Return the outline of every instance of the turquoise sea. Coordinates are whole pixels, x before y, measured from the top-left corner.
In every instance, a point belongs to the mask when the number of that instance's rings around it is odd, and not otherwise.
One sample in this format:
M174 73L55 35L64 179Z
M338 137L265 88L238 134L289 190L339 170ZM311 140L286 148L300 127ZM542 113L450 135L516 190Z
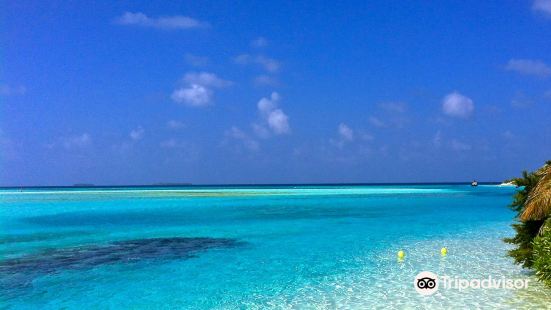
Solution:
M363 186L359 186L161 187L5 189L0 191L0 308L15 309L238 309L299 309L452 308L545 308L551 306L551 292L536 281L533 275L514 264L505 254L509 247L501 239L514 234L510 226L515 214L507 208L515 188L484 185L473 188L467 185L393 185ZM432 296L420 296L413 287L414 277L420 270L465 278L497 278L530 279L529 288L516 290L494 289L440 290ZM400 263L395 255L401 249L407 256ZM448 256L442 257L439 250L448 247Z

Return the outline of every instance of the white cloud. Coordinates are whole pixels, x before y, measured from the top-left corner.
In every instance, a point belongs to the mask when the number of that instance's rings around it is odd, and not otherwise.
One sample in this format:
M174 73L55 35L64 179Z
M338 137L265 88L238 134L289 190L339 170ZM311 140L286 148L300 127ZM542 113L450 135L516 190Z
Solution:
M134 13L132 12L126 12L115 19L115 23L122 25L131 25L163 29L183 29L204 28L209 26L209 24L186 16L176 15L175 16L149 17L143 13L139 12Z
M268 41L266 38L262 37L259 37L251 41L251 46L255 48L260 48L265 47L268 45Z
M540 12L549 16L551 16L551 0L535 0L533 4L532 9L538 12Z
M281 98L277 92L272 92L271 96L267 98L265 97L260 99L257 104L257 107L259 115L259 120L251 124L252 130L255 136L264 139L266 139L274 135L290 134L291 130L289 123L289 118L282 109L278 108L278 102ZM226 141L223 143L227 143L228 138L239 141L244 147L250 150L255 151L259 149L260 145L255 139L245 132L237 127L234 126L225 132Z
M175 120L169 120L167 123L167 128L175 130L180 129L185 127L185 123L181 121Z
M290 128L288 122L288 116L280 109L276 109L269 114L268 119L268 124L271 129L277 134L285 134L290 132Z
M442 103L442 109L445 114L452 117L463 118L467 118L471 115L474 110L474 105L473 100L457 92L453 92L445 96Z
M269 113L273 110L274 110L277 105L277 101L281 100L280 99L280 95L276 92L273 92L270 98L264 98L266 97L261 98L257 104L257 107L260 112L264 115L270 114Z
M173 101L186 104L190 106L197 107L205 106L210 104L212 96L212 91L200 85L193 84L187 87L177 89L172 93L171 97Z
M514 71L520 74L525 75L530 75L540 77L547 77L551 76L551 67L539 60L521 59L511 59L504 68L509 71Z
M182 80L183 86L174 90L171 96L172 100L178 103L182 103L194 107L202 107L211 104L213 93L212 88L223 88L232 85L231 81L224 80L216 76L215 74L206 72L188 72Z
M353 142L355 138L355 133L353 129L346 124L344 123L340 123L337 128L338 138L336 139L330 139L330 143L338 147L339 148L343 148L346 143ZM368 141L370 137L366 137L366 141Z
M232 85L231 81L224 80L220 78L214 73L202 72L187 72L182 80L186 83L191 84L196 84L208 87L223 88Z
M87 133L83 133L83 134L67 137L61 139L61 143L63 147L67 149L80 148L85 147L91 144L92 140L90 135Z
M278 135L283 134L287 134L291 131L289 123L289 119L287 115L281 109L277 108L277 102L279 101L280 97L277 92L273 92L270 98L263 98L258 101L257 107L260 113L262 118L270 130L274 133Z
M225 134L226 137L229 138L239 141L244 147L252 151L256 151L259 150L259 143L244 132L240 129L234 126L233 127L226 131Z
M184 56L185 61L189 64L195 67L199 67L207 65L209 62L209 61L208 57L204 56L201 56L190 54L189 53Z
M137 128L130 131L129 135L130 137L133 141L137 141L142 139L145 133L145 131L141 126Z
M0 95L5 96L13 96L24 95L26 92L26 87L22 86L22 85L15 87L4 84L5 85L0 85Z
M344 141L348 141L350 142L354 140L354 130L347 125L343 123L340 123L338 127L338 131L340 138Z
M238 64L243 65L255 64L260 66L270 73L274 73L279 71L281 65L277 60L264 56L260 55L254 56L247 54L242 54L234 57L234 62Z

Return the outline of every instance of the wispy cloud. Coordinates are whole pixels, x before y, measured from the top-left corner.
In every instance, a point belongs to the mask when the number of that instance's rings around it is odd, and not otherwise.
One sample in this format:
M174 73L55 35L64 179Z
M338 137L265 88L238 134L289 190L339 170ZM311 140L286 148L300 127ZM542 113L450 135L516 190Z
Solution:
M232 85L232 82L219 78L216 74L212 73L204 72L189 72L184 75L183 82L190 84L199 84L204 86L211 87L221 88L226 87Z
M517 108L525 108L529 107L533 104L533 100L522 92L517 92L511 101L511 106Z
M117 142L112 145L113 150L120 154L124 154L133 151L135 147L139 145L139 141L141 141L145 136L145 129L141 126L139 126L129 131L127 136L123 139Z
M255 136L259 138L266 139L274 135L290 134L291 130L288 116L277 106L280 99L278 92L272 92L271 96L262 98L257 102L257 108L260 118L260 119L250 125ZM239 142L235 146L239 148L244 148L250 151L258 151L260 148L260 143L252 136L238 127L233 126L224 133L225 139L222 143L226 145L232 140Z
M551 68L541 60L521 59L511 59L504 68L509 71L513 71L523 75L529 75L539 77L547 77L551 76Z
M181 129L185 127L185 123L181 121L175 120L169 120L166 125L167 125L167 128L174 130Z
M254 84L258 86L272 86L272 87L280 85L277 79L271 76L267 75L257 75L253 80Z
M203 28L210 27L208 23L201 21L195 19L187 16L177 15L172 16L150 17L143 13L139 12L126 12L115 19L115 23L120 25L135 26L147 27L170 30L185 29Z
M144 138L145 130L140 126L130 131L129 135L132 140L134 141L138 141Z
M343 148L345 144L352 142L355 140L355 133L353 129L346 124L344 123L340 123L337 128L337 131L338 135L337 139L330 139L330 143L340 148Z
M389 128L400 129L404 127L408 123L409 119L407 113L408 107L406 103L402 102L385 102L377 104L379 112L374 115L368 116L368 121L371 126L381 128Z
M535 0L532 6L532 9L537 12L539 12L548 16L549 17L551 17L551 0Z
M372 126L381 128L386 127L386 123L382 120L379 118L374 116L370 116L368 119L368 121Z
M465 119L470 117L474 110L474 103L472 99L457 92L452 92L444 97L442 103L442 107L443 113L447 115L452 117L461 118Z
M259 37L251 41L251 46L255 48L262 48L267 46L269 42L268 41L266 38L262 37Z
M45 145L47 148L52 149L57 147L61 147L67 149L65 150L70 150L82 148L86 147L92 144L92 139L90 134L86 133L81 133L83 134L72 135L59 138L53 143L49 143Z
M255 64L260 66L268 72L273 73L278 72L281 66L280 62L272 58L260 55L253 56L248 54L242 54L234 57L234 62L241 65L246 65Z
M172 100L178 103L182 103L194 107L203 107L211 104L213 95L213 88L223 88L232 85L231 81L224 80L216 76L215 74L206 72L188 72L182 80L182 86L173 91L171 96Z
M465 151L470 151L472 148L473 147L469 144L457 140L453 140L450 142L450 146L453 150L462 152Z
M160 144L159 144L161 148L171 149L178 148L184 148L188 145L185 142L181 141L178 140L174 138L171 138L160 142Z
M338 130L339 136L343 141L347 141L350 142L354 140L354 130L344 123L340 123L338 127Z
M256 126L267 126L271 132L275 133L276 135L287 134L291 132L288 116L284 113L282 109L278 108L278 102L281 98L277 92L273 92L269 98L263 98L257 103L257 107L260 114L265 124L259 125Z
M251 151L258 151L260 147L259 143L254 139L251 137L246 133L237 127L234 126L225 132L225 137L231 139L238 141L239 143L247 149Z
M360 131L358 135L355 134L355 136L357 136L363 141L373 141L375 138L371 133L363 131Z
M442 132L439 130L437 130L437 131L433 137L432 140L432 145L437 148L439 148L442 144L443 137L442 136Z

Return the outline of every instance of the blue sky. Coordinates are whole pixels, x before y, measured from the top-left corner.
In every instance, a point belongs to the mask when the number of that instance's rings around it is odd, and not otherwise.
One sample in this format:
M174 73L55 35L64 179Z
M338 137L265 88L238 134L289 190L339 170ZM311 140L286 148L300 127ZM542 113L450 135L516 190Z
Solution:
M534 169L551 157L551 0L529 1L402 1L313 2L219 1L125 1L117 2L1 1L0 146L0 185L70 185L76 183L113 184L148 184L160 182L225 183L404 182L499 180L520 174L521 169Z

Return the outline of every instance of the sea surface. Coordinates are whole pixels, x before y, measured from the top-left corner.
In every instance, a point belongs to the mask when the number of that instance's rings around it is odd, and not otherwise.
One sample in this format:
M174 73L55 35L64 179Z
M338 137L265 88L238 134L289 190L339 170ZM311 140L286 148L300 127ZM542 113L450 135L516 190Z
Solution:
M511 247L501 240L514 234L510 226L515 214L507 207L516 188L490 185L391 185L359 186L161 187L7 189L0 190L0 308L15 309L313 309L443 308L532 309L550 308L551 291L536 281L532 273L516 265L506 254ZM493 277L530 280L528 289L440 289L432 296L420 296L414 288L414 277L421 271L469 279ZM403 261L396 259L399 249L406 253ZM440 255L441 247L447 247L448 255Z

